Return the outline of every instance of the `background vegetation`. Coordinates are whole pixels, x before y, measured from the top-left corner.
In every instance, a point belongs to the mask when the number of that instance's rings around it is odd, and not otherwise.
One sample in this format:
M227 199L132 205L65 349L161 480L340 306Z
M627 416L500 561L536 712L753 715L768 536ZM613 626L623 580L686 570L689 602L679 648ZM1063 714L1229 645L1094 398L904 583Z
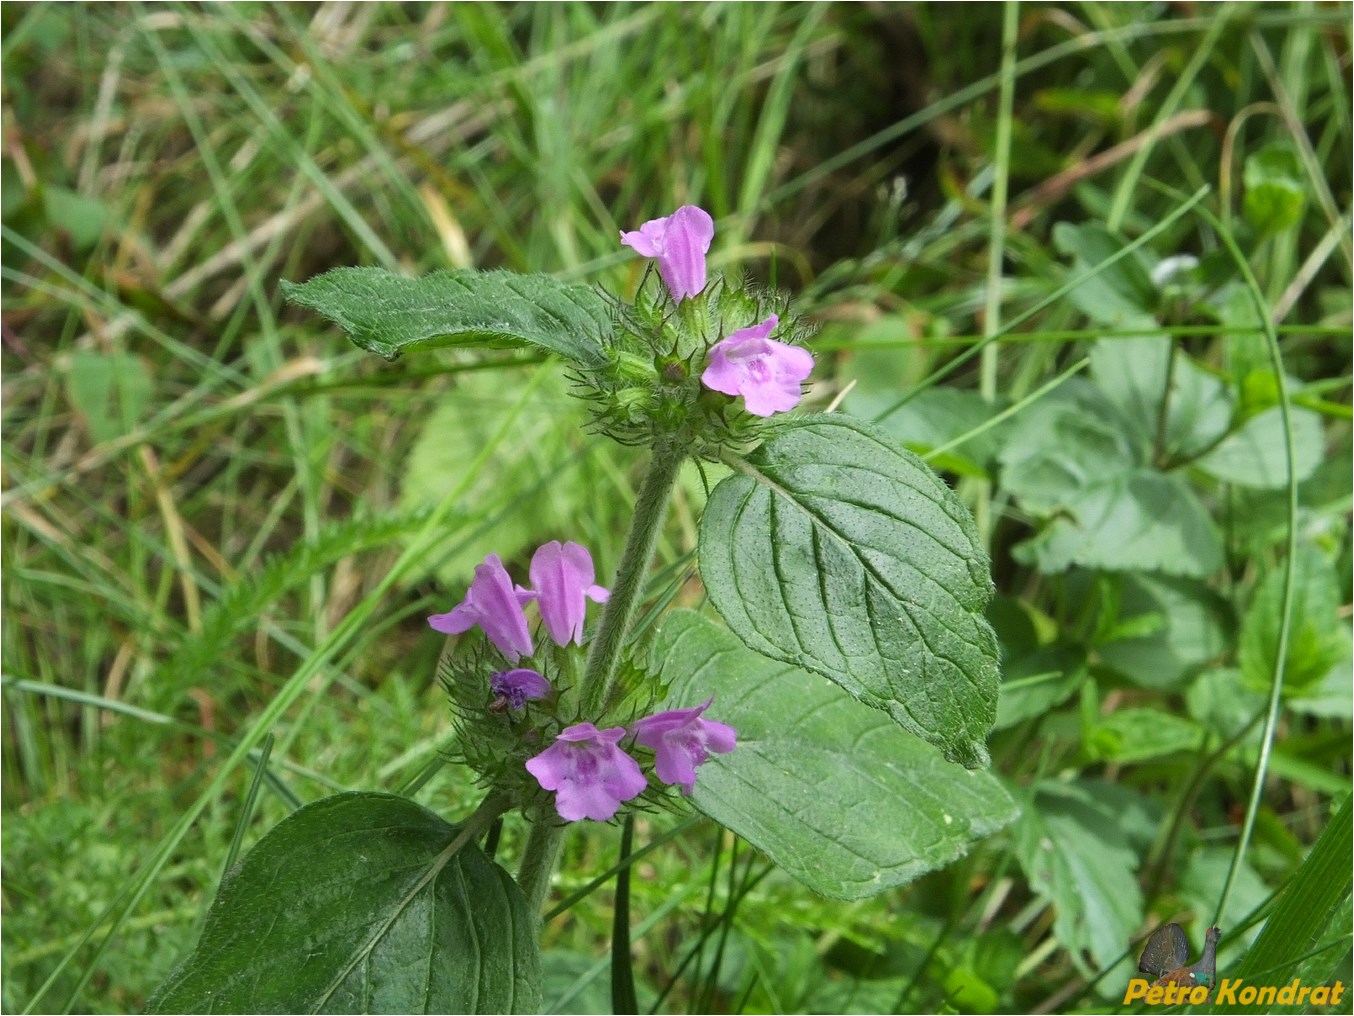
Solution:
M947 869L883 897L847 906L815 897L705 820L660 815L639 823L637 847L669 836L640 862L631 900L640 1002L664 1011L1081 1011L1116 1005L1140 938L1165 919L1182 922L1197 950L1212 919L1224 929L1220 968L1264 981L1349 979L1350 729L1350 8L1343 4L639 4L241 4L200 6L6 4L3 13L3 1009L133 1012L191 945L224 866L295 805L346 788L403 791L450 817L472 805L459 773L437 765L449 722L425 615L457 601L471 565L492 549L509 559L550 538L578 538L612 569L641 462L585 429L557 369L515 356L446 352L388 366L347 347L338 331L281 303L276 282L360 262L414 273L462 265L553 272L628 292L641 268L616 235L690 200L717 217L713 266L790 288L821 326L811 404L875 418L947 474L973 508L992 550L1006 677L992 758L1023 806L1023 817ZM610 881L547 924L548 1011L607 1010ZM558 884L561 901L615 864L615 829L574 831ZM220 772L223 747L262 724L271 729L269 780L250 809L250 771ZM449 496L456 506L439 553L384 582L430 506ZM664 562L691 550L703 489L693 473L666 531ZM304 671L307 691L286 711L269 709L278 688ZM1284 377L1270 360L1261 306L1276 324Z

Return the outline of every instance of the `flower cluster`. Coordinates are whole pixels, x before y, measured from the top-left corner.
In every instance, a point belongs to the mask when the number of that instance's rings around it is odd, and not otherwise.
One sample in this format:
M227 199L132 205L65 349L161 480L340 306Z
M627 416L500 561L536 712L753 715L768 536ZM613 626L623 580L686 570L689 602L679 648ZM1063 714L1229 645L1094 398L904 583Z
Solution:
M747 412L762 418L795 408L802 396L800 385L813 370L813 359L806 349L767 338L779 323L779 316L773 313L765 320L733 332L708 349L708 365L700 379L708 389L732 396L743 396ZM621 232L621 242L646 257L655 258L674 304L699 295L706 287L706 256L714 234L713 219L697 206L685 205L667 217L645 222L638 231Z
M598 364L580 369L577 379L586 389L598 428L620 442L651 447L673 443L694 457L718 460L728 451L741 452L760 440L767 418L798 406L815 361L802 344L809 331L790 314L787 297L707 270L707 255L716 230L711 215L693 205L685 205L666 217L649 220L636 230L620 232L620 242L652 261L657 270L644 275L632 306L615 302L613 326L604 339L605 355Z
M609 591L596 584L591 554L579 544L553 541L535 551L529 569L531 589L515 586L498 556L490 553L479 567L464 600L449 612L427 618L431 627L446 634L462 634L477 626L506 661L514 666L493 672L489 678L490 713L522 714L529 702L541 703L540 715L526 718L532 722L506 721L502 730L514 740L500 749L524 768L544 790L555 792L555 809L564 820L610 820L622 805L644 792L649 785L639 763L620 743L627 738L654 753L654 771L660 782L679 787L683 795L692 794L697 770L714 753L728 753L737 745L735 728L702 717L712 699L694 708L660 712L623 725L600 729L591 722L566 723L556 715L562 706L550 681L537 669L514 665L537 653L524 608L535 601L544 627L557 647L583 644L586 599L605 603ZM515 749L541 743L552 729L557 730L553 745L527 759Z

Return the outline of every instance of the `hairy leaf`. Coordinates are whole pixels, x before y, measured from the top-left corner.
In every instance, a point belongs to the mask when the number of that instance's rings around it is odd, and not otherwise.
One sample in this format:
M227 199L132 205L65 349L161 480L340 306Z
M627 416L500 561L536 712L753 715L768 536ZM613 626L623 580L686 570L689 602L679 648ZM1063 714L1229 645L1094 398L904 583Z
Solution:
M652 649L653 665L669 684L669 707L689 707L715 696L707 715L738 729L738 747L730 754L714 757L699 771L694 798L697 807L761 849L789 873L817 892L843 900L875 895L963 856L973 841L990 834L1016 817L1017 810L996 777L945 761L936 750L815 675L769 660L743 647L731 633L692 611L676 611L665 618Z
M281 281L282 292L291 302L315 310L342 327L357 346L393 361L409 350L450 346L501 346L532 347L552 352L575 364L594 365L602 359L601 337L611 332L611 313L604 297L592 287L564 283L544 274L522 275L504 271L481 272L467 269L436 272L414 279L375 267L337 268L300 284Z
M988 764L984 740L996 716L998 654L995 637L982 611L993 590L987 560L967 510L935 473L873 426L839 416L817 415L788 420L711 493L700 527L701 572L712 600L738 638L761 655L828 676L865 704L884 711L905 728L941 748L949 759L971 767Z
M523 895L505 871L487 859L473 841L450 853L459 830L408 799L384 794L350 793L327 798L299 810L268 833L223 882L196 949L150 1000L154 1012L462 1012L537 1012L540 1001L539 957L534 924Z

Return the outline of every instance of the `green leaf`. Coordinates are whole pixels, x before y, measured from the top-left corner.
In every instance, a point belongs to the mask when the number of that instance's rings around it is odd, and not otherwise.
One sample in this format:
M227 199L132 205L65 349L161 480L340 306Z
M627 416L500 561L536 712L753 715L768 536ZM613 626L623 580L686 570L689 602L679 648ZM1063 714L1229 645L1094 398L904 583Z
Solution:
M1090 354L1092 377L1106 401L1112 405L1131 434L1142 461L1159 451L1165 460L1192 455L1212 445L1226 433L1233 411L1232 401L1223 382L1198 367L1188 356L1174 349L1172 339L1162 335L1097 340ZM1161 419L1163 399L1165 403L1165 420ZM1156 434L1164 427L1159 443Z
M1286 446L1281 410L1276 406L1253 416L1194 464L1218 479L1245 486L1266 489L1287 487ZM1298 481L1305 480L1313 474L1324 456L1324 443L1319 414L1304 409L1293 409L1290 413L1294 451L1293 469Z
M1024 720L1041 715L1064 701L1081 686L1088 676L1085 652L1069 646L1059 646L1035 652L1004 663L995 729L1004 729Z
M1070 292L1069 297L1075 306L1094 322L1115 327L1156 327L1154 313L1157 301L1157 289L1140 252L1136 251L1103 268ZM1070 277L1076 277L1105 263L1125 246L1125 242L1098 224L1075 225L1061 221L1054 226L1053 236L1055 245L1060 252L1071 257Z
M66 233L74 247L80 251L87 251L97 243L111 218L108 206L99 199L60 187L46 186L42 191L45 214L53 227Z
M504 271L481 272L473 270L440 271L414 279L372 267L338 268L300 284L281 281L282 292L291 302L315 310L342 327L356 345L392 361L410 350L456 346L498 346L533 347L553 353L583 367L598 364L603 358L602 338L612 331L611 311L604 297L591 287L564 283L543 274L521 275Z
M733 631L754 652L828 676L865 704L884 711L905 728L941 748L947 758L972 768L989 763L984 739L996 716L998 654L995 637L982 611L993 591L987 560L968 511L945 484L919 460L872 426L837 415L813 415L788 420L712 491L700 527L700 569L711 599Z
M668 707L691 707L714 695L708 715L738 729L738 745L734 752L714 758L699 770L693 801L700 810L751 842L794 877L821 894L839 899L860 899L901 885L966 853L971 843L1015 819L1016 808L998 780L989 773L970 771L944 760L937 750L901 730L884 715L862 705L816 675L772 661L743 647L731 633L692 611L679 610L666 616L651 649L651 664L669 684Z
M1306 200L1306 189L1298 155L1290 145L1275 142L1246 158L1243 173L1245 192L1243 204L1247 221L1262 235L1285 231L1293 228L1301 222Z
M464 588L489 547L506 562L535 547L546 533L566 532L595 505L597 488L606 483L605 468L588 455L587 406L569 394L567 381L558 370L544 370L529 378L533 389L529 403L519 405L514 389L527 384L526 369L464 373L426 418L406 461L400 489L400 508L411 513L443 503L451 489L460 492L438 539L423 558L423 567L432 569L448 589ZM490 456L472 477L466 473L492 443ZM420 567L406 578L411 583L425 576ZM627 452L617 448L612 454L619 458ZM592 512L594 525L605 523Z
M1295 565L1291 625L1284 676L1284 694L1293 696L1318 686L1334 667L1349 657L1349 633L1340 618L1341 597L1334 568L1314 547L1299 545ZM1246 683L1255 689L1268 689L1273 679L1278 647L1278 637L1283 603L1284 567L1278 564L1264 576L1246 613L1238 651L1239 665Z
M1038 785L1018 825L1016 852L1033 890L1052 903L1056 911L1054 934L1080 966L1082 950L1090 952L1096 967L1105 970L1123 957L1124 947L1141 923L1144 902L1134 873L1139 861L1125 834L1117 807L1093 786L1045 782Z
M1190 720L1150 708L1131 708L1120 710L1098 720L1086 731L1085 742L1088 752L1094 759L1122 763L1137 762L1179 752L1195 751L1201 746L1204 731Z
M534 920L520 891L504 870L489 861L472 841L449 853L459 830L408 799L385 794L349 793L324 799L295 812L266 835L223 882L196 949L151 999L152 1012L522 1012L537 1013L540 1002L540 972Z
M1160 618L1162 624L1153 631L1134 637L1117 639L1095 646L1101 661L1141 687L1163 690L1177 689L1189 676L1222 655L1228 648L1234 623L1228 602L1202 582L1191 579L1130 573L1122 576L1119 592L1119 614L1126 618L1150 615Z
M1073 565L1114 570L1153 570L1170 574L1203 577L1214 574L1223 564L1222 539L1210 515L1183 479L1144 468L1114 476L1067 496L1060 515L1052 519L1038 536L1014 547L1013 555L1023 563L1034 563L1044 573L1057 573Z
M1189 713L1196 720L1225 739L1236 736L1260 715L1266 704L1264 693L1247 686L1236 668L1217 668L1205 672L1198 677L1186 692L1186 701ZM1258 738L1260 730L1259 724L1254 724L1250 740Z
M84 419L95 442L108 441L130 432L143 415L154 393L153 374L141 358L127 353L104 353L92 350L77 350L72 353L66 384L68 399Z

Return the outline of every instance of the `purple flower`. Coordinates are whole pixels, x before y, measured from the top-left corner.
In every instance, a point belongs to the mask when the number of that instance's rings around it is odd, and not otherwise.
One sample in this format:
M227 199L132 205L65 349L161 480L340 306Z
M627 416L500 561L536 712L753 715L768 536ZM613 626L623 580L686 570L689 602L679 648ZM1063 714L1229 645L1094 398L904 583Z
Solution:
M539 699L545 697L553 690L549 681L535 670L523 668L493 673L491 677L491 692L496 696L506 700L507 705L514 710L522 710L527 699Z
M638 743L655 751L655 771L660 780L670 785L680 785L684 795L691 795L696 777L695 769L707 761L711 752L720 754L730 752L736 747L736 732L733 727L719 722L702 719L700 715L714 701L712 697L699 706L691 709L666 711L636 721L632 727Z
M591 723L581 723L567 727L559 734L555 744L524 764L545 790L557 791L556 810L562 818L571 821L587 818L599 821L609 820L615 815L622 803L640 794L648 784L635 760L616 746L625 733L623 726L600 731Z
M748 413L764 417L794 408L802 398L801 383L811 373L814 363L812 355L805 349L766 338L778 323L778 316L774 314L761 323L735 332L712 347L709 353L709 364L700 379L707 387L731 396L743 395Z
M587 597L596 602L605 602L609 596L608 590L594 583L594 567L589 552L578 543L552 541L538 548L533 556L529 573L534 592L538 599L542 619L553 640L562 647L572 641L581 645Z
M675 302L700 293L706 284L705 256L713 239L714 225L709 213L694 205L684 205L667 217L645 222L638 231L621 232L621 242L646 257L658 259L660 273Z
M475 567L475 576L464 600L449 613L430 616L427 621L433 629L448 634L461 634L478 623L490 640L510 662L516 662L523 655L531 655L534 651L522 605L536 597L536 593L514 586L497 554L489 554L483 563Z

